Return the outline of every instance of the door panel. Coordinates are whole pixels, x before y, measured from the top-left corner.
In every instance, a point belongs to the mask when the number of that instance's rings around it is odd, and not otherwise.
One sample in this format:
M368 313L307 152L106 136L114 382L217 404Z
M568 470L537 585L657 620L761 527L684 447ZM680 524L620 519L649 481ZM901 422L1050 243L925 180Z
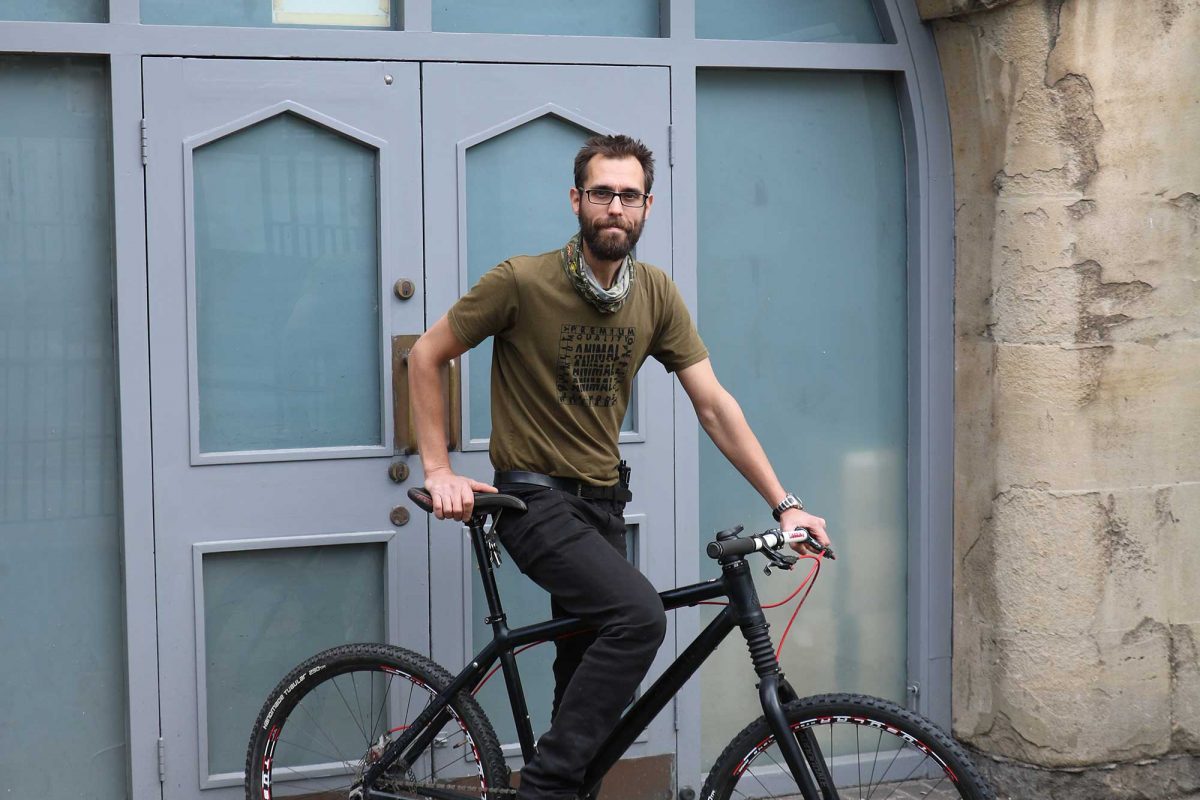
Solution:
M420 205L419 72L415 65L341 62L251 61L152 58L144 61L145 111L149 145L147 188L156 557L166 798L241 796L241 755L259 704L286 670L319 649L352 640L383 639L428 652L427 523L420 516L404 528L393 527L388 513L402 495L387 473L393 455L392 336L424 330ZM403 277L414 283L412 300L393 297L391 285ZM407 485L420 485L419 463L414 460Z
M569 206L574 153L591 132L624 132L641 139L658 155L654 211L637 249L637 258L671 271L671 211L667 137L670 120L669 71L663 68L503 65L428 64L423 66L423 103L428 309L430 323L437 319L490 268L511 255L559 249L579 227ZM640 373L622 435L622 455L633 467L634 499L625 513L631 534L630 556L661 591L674 585L673 421L671 377L652 359ZM487 609L476 591L470 552L459 524L434 522L430 542L434 621L431 642L435 659L454 668L486 641L491 631L481 623ZM464 451L451 454L454 470L490 482L492 471L486 450L491 429L487 385L491 347L486 343L465 356L463 400ZM506 561L499 574L511 626L549 618L549 598ZM545 731L550 706L552 645L545 645L518 657L537 735ZM499 674L479 694L511 756L519 751ZM660 718L629 755L640 756L674 752L674 733L669 713ZM651 671L656 675L671 660L673 648L667 645ZM667 642L674 642L673 619Z

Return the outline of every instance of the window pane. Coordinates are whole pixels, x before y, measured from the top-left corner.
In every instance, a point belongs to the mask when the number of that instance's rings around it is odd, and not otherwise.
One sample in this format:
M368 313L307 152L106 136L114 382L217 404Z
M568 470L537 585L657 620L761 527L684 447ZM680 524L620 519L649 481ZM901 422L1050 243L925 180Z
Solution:
M352 642L381 642L385 640L385 546L381 544L306 547L211 553L203 555L205 663L210 774L240 772L244 766L246 737L262 704L275 683L306 658L329 647ZM354 729L355 738L347 741L361 742L361 734Z
M382 444L380 401L380 307L376 152L290 114L283 114L196 149L194 156L195 255L200 448L204 453Z
M125 640L122 596L112 300L113 230L109 73L102 60L49 57L0 56L0 200L0 721L0 775L9 797L125 798L127 777ZM64 769L63 754L78 754L76 767Z
M432 23L434 31L645 37L659 37L659 0L609 0L603 3L564 2L560 0L433 0Z
M399 0L203 0L141 0L142 23L211 26L270 27L284 26L374 28L397 28Z
M32 21L86 22L108 22L108 0L9 0L0 5L0 19L9 20Z
M879 43L883 41L871 0L696 0L696 34L697 38L726 39Z
M805 689L861 691L903 701L905 682L907 385L906 362L906 185L902 134L893 82L887 75L703 70L698 74L699 324L720 379L737 396L755 431L779 433L763 442L783 482L827 520L841 559L826 569L789 636L783 655L784 667L803 665ZM749 669L744 644L735 635L704 669L703 760L710 761L729 734L759 712L752 682L731 678ZM739 524L766 527L762 501L702 435L700 485L726 489L700 493L701 530L712 532ZM764 602L780 600L796 586L795 572L765 578L755 569ZM774 636L781 635L792 607L768 612ZM701 555L702 572L717 575L713 561Z

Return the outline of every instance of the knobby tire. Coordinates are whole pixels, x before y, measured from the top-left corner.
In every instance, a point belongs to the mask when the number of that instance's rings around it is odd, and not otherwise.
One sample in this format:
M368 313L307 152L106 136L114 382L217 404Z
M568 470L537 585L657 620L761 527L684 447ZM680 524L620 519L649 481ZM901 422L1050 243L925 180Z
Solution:
M379 757L385 747L452 681L448 672L425 657L398 647L375 644L354 644L331 648L306 660L283 678L271 693L256 719L247 752L245 792L247 800L278 800L308 798L339 800L351 798L365 769ZM447 794L489 800L511 799L508 772L494 729L475 699L464 691L454 698L432 748L419 756L408 770L389 769L375 788L403 797L422 798Z

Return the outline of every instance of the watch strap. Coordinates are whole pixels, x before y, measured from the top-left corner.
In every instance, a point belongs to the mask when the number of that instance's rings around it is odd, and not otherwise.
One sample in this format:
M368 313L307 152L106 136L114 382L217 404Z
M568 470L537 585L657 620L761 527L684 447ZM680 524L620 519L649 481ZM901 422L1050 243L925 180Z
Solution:
M785 497L772 511L772 516L776 521L780 521L782 514L786 511L793 508L804 510L804 505L801 500L793 494L789 492Z

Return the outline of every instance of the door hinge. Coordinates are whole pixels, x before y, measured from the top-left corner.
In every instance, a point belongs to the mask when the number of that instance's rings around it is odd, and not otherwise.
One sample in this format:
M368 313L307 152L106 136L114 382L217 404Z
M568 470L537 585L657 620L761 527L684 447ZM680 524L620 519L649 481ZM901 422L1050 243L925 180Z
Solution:
M147 122L144 117L140 123L140 151L142 164L145 166L148 162L148 143Z
M675 162L674 155L674 125L668 125L668 165L673 166Z
M909 711L918 712L918 705L920 690L920 683L914 682L907 685L906 689L907 707Z
M160 783L165 783L165 744L164 739L160 737L157 741L158 767L158 771Z

